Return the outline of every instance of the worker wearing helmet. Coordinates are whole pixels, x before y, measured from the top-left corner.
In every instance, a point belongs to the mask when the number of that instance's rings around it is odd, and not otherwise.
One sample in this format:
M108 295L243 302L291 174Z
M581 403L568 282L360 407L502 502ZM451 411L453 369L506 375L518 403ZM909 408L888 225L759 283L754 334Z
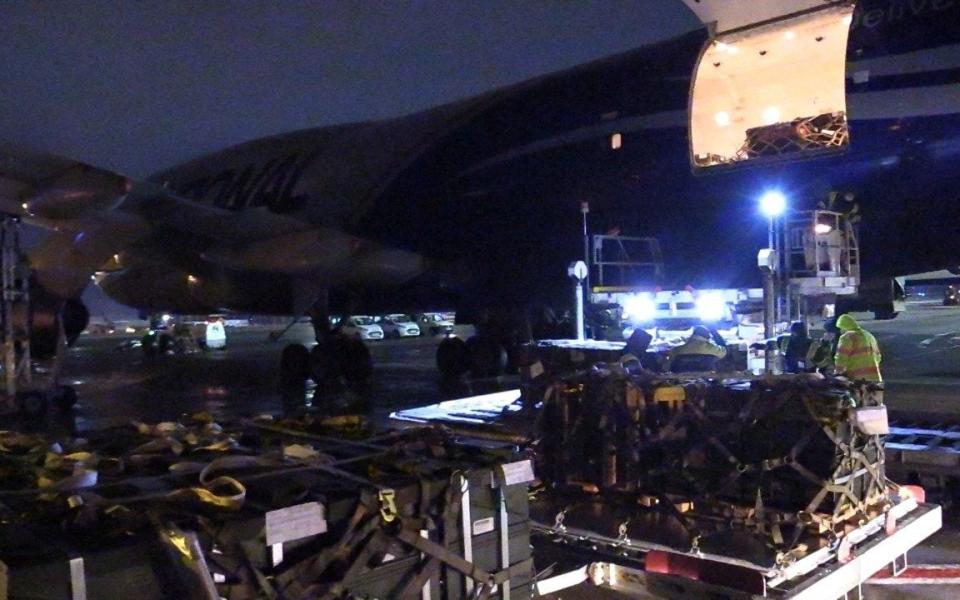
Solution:
M879 366L881 359L881 354L875 337L859 325L855 319L847 314L843 314L837 321L837 327L841 332L834 361L837 374L856 380L864 380L878 383L882 382Z
M712 333L707 327L700 325L694 328L690 337L681 345L670 351L666 370L677 372L700 371L712 371L716 369L717 362L726 356L727 352L723 338Z

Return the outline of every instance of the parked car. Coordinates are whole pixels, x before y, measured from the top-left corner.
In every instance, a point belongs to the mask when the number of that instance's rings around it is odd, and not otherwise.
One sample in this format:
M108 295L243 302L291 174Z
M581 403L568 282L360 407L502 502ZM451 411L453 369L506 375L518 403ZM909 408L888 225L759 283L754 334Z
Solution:
M340 325L340 330L344 335L358 339L367 340L380 340L384 338L384 331L374 320L372 316L351 316L342 321Z
M406 337L415 337L420 335L421 331L419 327L409 315L401 314L386 315L377 322L383 330L385 337L391 337L395 338Z
M449 334L453 332L454 326L453 321L447 319L440 313L422 313L414 315L416 324L419 326L421 333L427 333L431 335Z

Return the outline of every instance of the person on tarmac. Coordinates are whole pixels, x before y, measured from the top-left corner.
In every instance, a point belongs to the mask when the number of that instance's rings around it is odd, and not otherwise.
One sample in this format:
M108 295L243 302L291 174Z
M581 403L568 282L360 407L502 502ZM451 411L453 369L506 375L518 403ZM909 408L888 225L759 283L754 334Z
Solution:
M803 321L796 321L791 324L789 336L784 336L780 341L780 350L784 358L784 371L788 373L799 373L805 371L807 367L806 361L809 349L812 343L809 337L806 325Z
M705 326L699 325L694 328L690 337L681 345L671 350L667 360L666 371L678 372L711 371L716 370L718 361L727 356L727 350L723 338L717 334L713 333Z
M657 373L660 369L660 365L658 360L656 354L649 352L649 347L653 339L651 335L641 328L636 328L626 342L623 359L634 359L643 369Z
M879 366L882 358L876 339L872 334L862 328L856 320L847 313L838 317L837 326L841 332L834 360L836 373L853 380L865 380L871 382L881 383L882 379Z
M826 374L832 374L834 367L834 358L838 344L839 330L836 325L837 318L830 318L824 322L824 331L820 339L812 342L809 348L806 359L806 364L808 370Z

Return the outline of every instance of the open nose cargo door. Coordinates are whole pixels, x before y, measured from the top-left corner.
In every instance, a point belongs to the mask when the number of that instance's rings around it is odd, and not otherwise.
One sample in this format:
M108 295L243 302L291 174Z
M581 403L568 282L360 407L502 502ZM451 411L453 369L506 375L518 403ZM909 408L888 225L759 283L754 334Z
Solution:
M842 151L849 145L845 84L847 44L854 8L853 2L825 3L821 0L794 1L734 2L727 0L685 0L686 4L709 26L711 35L702 52L692 80L690 111L691 162L695 171L742 164L803 158L819 153Z

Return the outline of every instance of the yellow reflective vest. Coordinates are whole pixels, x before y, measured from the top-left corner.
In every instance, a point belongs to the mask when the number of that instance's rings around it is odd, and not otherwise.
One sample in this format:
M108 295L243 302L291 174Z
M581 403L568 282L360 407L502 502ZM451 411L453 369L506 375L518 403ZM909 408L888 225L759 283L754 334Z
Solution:
M835 361L836 373L852 379L882 382L879 366L881 359L881 354L875 337L870 333L862 329L855 329L843 333L839 339Z

